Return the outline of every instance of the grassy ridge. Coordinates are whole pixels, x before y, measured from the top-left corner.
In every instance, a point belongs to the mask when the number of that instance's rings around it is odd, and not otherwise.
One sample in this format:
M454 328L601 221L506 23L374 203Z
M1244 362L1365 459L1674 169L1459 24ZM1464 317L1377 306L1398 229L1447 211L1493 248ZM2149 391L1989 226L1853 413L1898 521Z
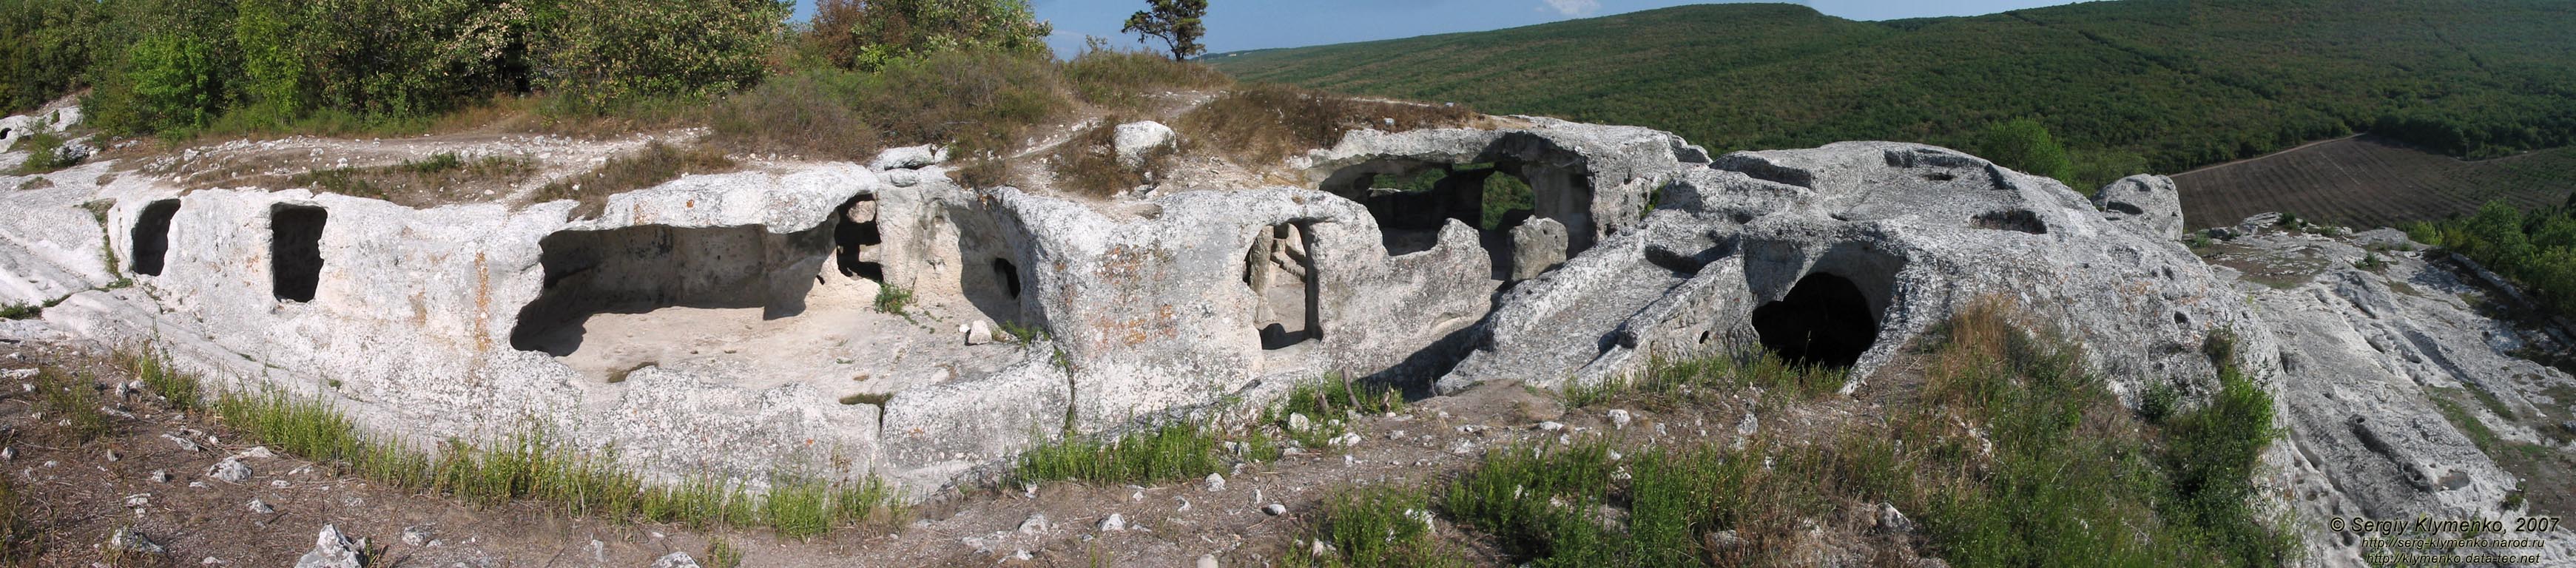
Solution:
M2077 177L2089 183L2145 171L2178 171L2356 131L2376 131L2457 155L2488 156L2576 142L2576 35L2550 32L2576 24L2576 10L2551 2L2228 0L2118 0L1959 18L1856 23L1787 4L1690 6L1497 31L1210 56L1207 60L1240 79L1281 82L1359 94L1460 102L1489 112L1547 114L1576 120L1643 125L1672 130L1715 150L1803 147L1850 139L1895 139L1970 148L1985 125L2034 116L2076 151Z
M1514 446L1488 452L1476 467L1429 490L1352 490L1335 495L1308 538L1331 544L1319 565L1392 566L1448 554L1420 529L1445 521L1494 546L1510 563L1527 566L1722 566L1793 564L1822 548L1854 546L1867 566L1907 565L1906 550L1961 566L2278 566L2290 560L2294 543L2252 504L2257 457L2274 438L2272 399L2229 365L2209 381L2219 388L2206 405L2182 409L2167 386L2164 404L2133 414L2083 365L2080 347L2014 319L2011 305L1979 303L1935 330L1918 353L1923 382L1883 418L1866 418L1800 435L1775 426L1734 446L1715 439L1688 444L1645 443L1608 436ZM1679 404L1738 396L1752 385L1772 385L1771 396L1815 399L1833 391L1797 386L1831 382L1826 374L1725 359L1657 366L1633 383L1588 393L1587 400ZM2232 361L2230 339L2213 339L2212 359ZM1884 504L1912 519L1889 524L1874 506Z

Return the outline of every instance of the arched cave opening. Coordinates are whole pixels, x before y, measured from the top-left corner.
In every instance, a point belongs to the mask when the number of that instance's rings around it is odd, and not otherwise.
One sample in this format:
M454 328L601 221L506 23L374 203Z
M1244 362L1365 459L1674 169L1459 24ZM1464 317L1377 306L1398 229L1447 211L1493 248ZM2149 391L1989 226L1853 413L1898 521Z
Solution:
M1879 324L1868 299L1851 279L1818 271L1801 278L1783 299L1764 304L1753 311L1751 321L1764 348L1794 364L1846 368L1852 366L1876 342Z
M854 197L836 210L833 218L839 220L834 224L833 235L835 261L842 276L860 278L882 282L885 277L875 249L883 243L878 223L878 203L874 194L864 194Z
M1256 297L1252 322L1264 350L1282 349L1322 337L1320 318L1320 275L1315 273L1315 264L1311 254L1313 242L1310 223L1282 223L1257 230L1246 256L1242 280Z
M785 318L804 312L806 297L816 285L816 271L825 255L831 254L836 228L823 227L787 235L772 234L759 225L701 228L648 225L596 231L559 231L540 240L543 287L536 299L521 309L510 339L514 348L566 357L580 349L591 316L604 313L642 314L673 307L717 309L761 308L764 321Z
M140 213L131 233L132 258L131 269L135 274L157 276L162 275L168 246L168 235L174 218L180 207L180 201L176 199L164 199L149 203Z
M1589 246L1591 193L1585 173L1564 167L1539 164L1506 157L1484 162L1457 164L1431 164L1382 161L1356 166L1334 175L1324 189L1361 202L1378 223L1382 241L1391 257L1429 250L1437 245L1440 230L1453 219L1478 230L1479 244L1490 254L1494 280L1513 281L1544 271ZM1529 226L1533 219L1553 220L1555 227L1542 230ZM1514 239L1515 230L1553 236L1536 239ZM1517 264L1537 264L1536 270L1515 270Z
M271 241L270 245L273 295L281 301L308 302L315 298L320 272L324 265L319 242L328 219L327 210L320 207L276 203L270 210Z

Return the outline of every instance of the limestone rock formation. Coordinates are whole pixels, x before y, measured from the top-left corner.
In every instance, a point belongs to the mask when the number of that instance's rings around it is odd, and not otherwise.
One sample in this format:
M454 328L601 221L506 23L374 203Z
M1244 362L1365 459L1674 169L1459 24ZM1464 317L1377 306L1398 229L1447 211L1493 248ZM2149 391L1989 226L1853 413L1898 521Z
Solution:
M2102 212L2107 220L2129 222L2146 231L2148 235L2170 240L2180 238L2184 230L2184 220L2178 191L2170 178L2158 175L2139 175L2125 178L2102 188L2094 195L2093 202Z
M1168 147L1174 143L1177 133L1169 127L1153 120L1117 125L1113 138L1113 149L1119 163L1130 168L1140 166L1148 152Z
M417 441L490 436L541 416L568 447L614 447L619 461L660 482L709 475L758 481L782 470L891 480L913 498L991 477L1033 443L1204 416L1233 401L1265 402L1326 375L1391 384L1423 396L1502 380L1555 389L1624 378L1658 359L1763 349L1800 362L1850 367L1855 388L1946 318L1986 298L2007 298L2087 346L2088 364L2126 398L2165 384L2199 397L2219 363L2232 363L2281 396L2290 437L2269 456L2289 509L2312 515L2521 514L2502 505L2519 483L2428 402L2473 388L2496 394L2498 437L2535 445L2565 442L2500 415L2556 405L2567 375L2505 354L2545 342L2478 315L2455 295L2484 288L2407 253L2386 269L2347 268L2365 251L2413 247L2390 233L2363 233L2364 244L2240 227L2214 266L2180 244L2179 199L2162 176L2124 178L2088 200L2063 185L1941 147L1876 141L1714 156L1667 132L1528 117L1494 117L1491 128L1359 131L1283 164L1303 185L1164 186L1142 197L1095 201L1032 188L960 186L939 146L888 149L869 163L785 163L681 179L605 198L595 216L570 203L470 203L423 209L346 195L253 187L195 189L106 160L34 178L0 175L0 226L0 303L50 304L39 322L0 322L0 337L64 336L162 351L215 392L267 391L329 401L368 431ZM1119 129L1122 158L1168 144L1176 134L1144 122ZM2350 544L2312 536L2318 558L2353 559ZM2203 346L2233 336L2233 361L2210 361ZM247 468L230 459L208 474L246 480ZM2287 285L2247 257L2305 275ZM1487 204L1488 193L1526 187L1519 200ZM1428 188L1394 182L1438 171ZM1333 418L1291 416L1297 431Z
M1850 366L1863 378L1920 334L1982 296L2006 295L2089 345L2121 345L2087 352L2126 397L2147 377L2215 375L2198 348L2219 330L2242 330L2244 366L2269 379L2273 344L2238 294L2180 244L2113 225L2074 192L2051 180L2015 172L1955 151L1913 144L1849 141L1815 149L1736 153L1674 175L1652 215L1552 273L1510 290L1485 327L1491 336L1438 383L1450 393L1487 380L1516 379L1543 386L1605 380L1631 373L1655 356L1691 356L1758 344L1793 360Z

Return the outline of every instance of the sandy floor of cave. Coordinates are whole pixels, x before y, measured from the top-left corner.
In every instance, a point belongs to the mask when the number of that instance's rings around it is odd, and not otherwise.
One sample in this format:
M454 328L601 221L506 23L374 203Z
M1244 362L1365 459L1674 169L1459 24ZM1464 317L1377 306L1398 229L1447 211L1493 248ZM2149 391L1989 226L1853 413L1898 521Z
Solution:
M802 382L814 384L835 398L855 394L889 394L913 387L991 372L1019 359L1020 345L1001 342L968 347L957 327L977 317L971 306L915 305L910 318L876 311L872 303L878 288L871 281L834 278L807 296L808 309L797 316L763 320L761 308L719 309L672 307L641 314L595 314L585 324L580 348L559 360L602 381L616 373L650 365L678 370L720 368L741 387L760 388Z

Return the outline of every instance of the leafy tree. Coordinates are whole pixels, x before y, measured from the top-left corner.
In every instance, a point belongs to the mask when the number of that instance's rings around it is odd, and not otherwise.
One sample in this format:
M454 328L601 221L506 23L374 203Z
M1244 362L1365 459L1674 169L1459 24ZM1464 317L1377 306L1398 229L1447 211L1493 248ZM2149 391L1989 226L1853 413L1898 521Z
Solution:
M2013 169L2063 180L2072 180L2074 171L2073 165L2066 150L2053 139L2045 126L2033 119L2021 118L1994 125L1986 131L1978 151L1981 156Z
M93 31L104 13L97 2L86 0L0 0L0 38L11 38L0 42L0 114L32 109L81 86L93 52Z
M1207 10L1207 0L1149 0L1150 10L1135 12L1126 22L1122 32L1139 34L1147 38L1159 39L1165 43L1177 62L1205 52L1205 47L1197 41L1206 33L1202 20Z

